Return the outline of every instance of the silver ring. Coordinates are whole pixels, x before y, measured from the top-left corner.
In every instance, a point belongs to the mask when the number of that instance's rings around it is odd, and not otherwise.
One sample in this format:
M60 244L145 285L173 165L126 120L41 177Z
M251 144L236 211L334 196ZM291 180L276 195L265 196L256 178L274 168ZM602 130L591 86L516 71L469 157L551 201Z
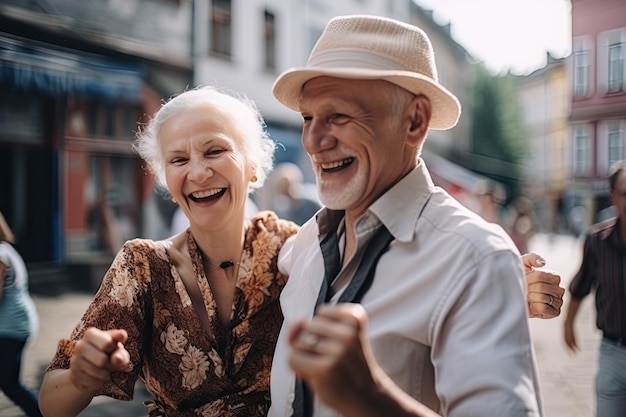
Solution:
M304 344L310 349L315 349L315 348L318 344L320 340L319 336L307 331L303 331L299 336L299 340Z
M548 294L549 298L549 300L548 305L552 307L553 306L554 298L552 295Z

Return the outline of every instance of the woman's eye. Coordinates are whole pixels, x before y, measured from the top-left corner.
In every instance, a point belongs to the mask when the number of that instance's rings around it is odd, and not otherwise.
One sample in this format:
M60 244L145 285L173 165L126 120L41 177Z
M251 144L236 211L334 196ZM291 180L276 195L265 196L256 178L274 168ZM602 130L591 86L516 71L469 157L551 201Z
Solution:
M216 156L221 154L226 151L224 150L226 149L219 148L215 148L207 151L206 154L208 156Z
M170 160L170 164L177 165L179 165L186 162L188 160L185 158L178 157Z

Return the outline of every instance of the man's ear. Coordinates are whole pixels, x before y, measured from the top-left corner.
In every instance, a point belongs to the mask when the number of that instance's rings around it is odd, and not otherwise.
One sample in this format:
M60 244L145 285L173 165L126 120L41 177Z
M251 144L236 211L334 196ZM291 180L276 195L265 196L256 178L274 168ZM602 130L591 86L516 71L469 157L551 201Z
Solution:
M409 107L411 124L409 128L408 135L409 142L414 145L421 145L421 143L426 137L432 114L432 109L430 101L426 96L420 94L414 97L411 101Z

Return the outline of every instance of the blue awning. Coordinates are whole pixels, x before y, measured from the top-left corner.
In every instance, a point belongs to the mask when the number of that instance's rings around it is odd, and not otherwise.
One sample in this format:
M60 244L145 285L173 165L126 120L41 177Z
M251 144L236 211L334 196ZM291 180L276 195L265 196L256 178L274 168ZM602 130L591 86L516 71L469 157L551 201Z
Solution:
M138 66L113 61L104 57L87 53L78 53L68 50L53 49L18 41L11 38L0 36L0 82L9 82L19 88L24 89L41 91L53 95L91 95L114 100L122 99L133 102L139 101L143 79L143 74Z

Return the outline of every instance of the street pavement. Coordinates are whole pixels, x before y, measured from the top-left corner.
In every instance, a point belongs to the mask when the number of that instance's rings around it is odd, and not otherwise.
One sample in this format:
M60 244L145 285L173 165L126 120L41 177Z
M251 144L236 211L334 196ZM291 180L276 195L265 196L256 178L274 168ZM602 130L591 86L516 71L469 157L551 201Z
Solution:
M545 417L592 417L594 408L593 381L596 369L597 353L600 335L595 326L595 314L592 297L587 297L582 305L576 325L580 350L575 356L566 350L563 340L563 316L550 320L531 319L531 329L536 351L544 402ZM22 378L25 385L34 390L38 389L43 371L55 353L56 343L61 337L67 337L91 299L92 294L80 293L64 293L56 296L33 295L40 318L40 329L38 335L26 349L23 361ZM558 271L561 275L563 285L567 286L580 262L581 242L570 236L560 235L551 236L540 233L531 240L529 247L544 256L548 262L546 268ZM98 396L80 416L84 417L144 417L148 415L142 402L150 397L139 382L132 402L124 402ZM0 392L0 417L20 417L25 415Z
M579 350L576 354L569 353L563 340L563 321L569 298L567 292L561 316L552 320L531 319L531 330L534 340L543 394L545 417L593 417L595 408L595 403L593 383L597 365L597 355L601 334L595 324L595 297L591 295L585 298L580 308L575 325ZM558 235L554 236L538 235L530 243L530 249L540 253L547 261L546 269L556 270L561 276L563 285L566 289L581 263L582 242L569 236Z

